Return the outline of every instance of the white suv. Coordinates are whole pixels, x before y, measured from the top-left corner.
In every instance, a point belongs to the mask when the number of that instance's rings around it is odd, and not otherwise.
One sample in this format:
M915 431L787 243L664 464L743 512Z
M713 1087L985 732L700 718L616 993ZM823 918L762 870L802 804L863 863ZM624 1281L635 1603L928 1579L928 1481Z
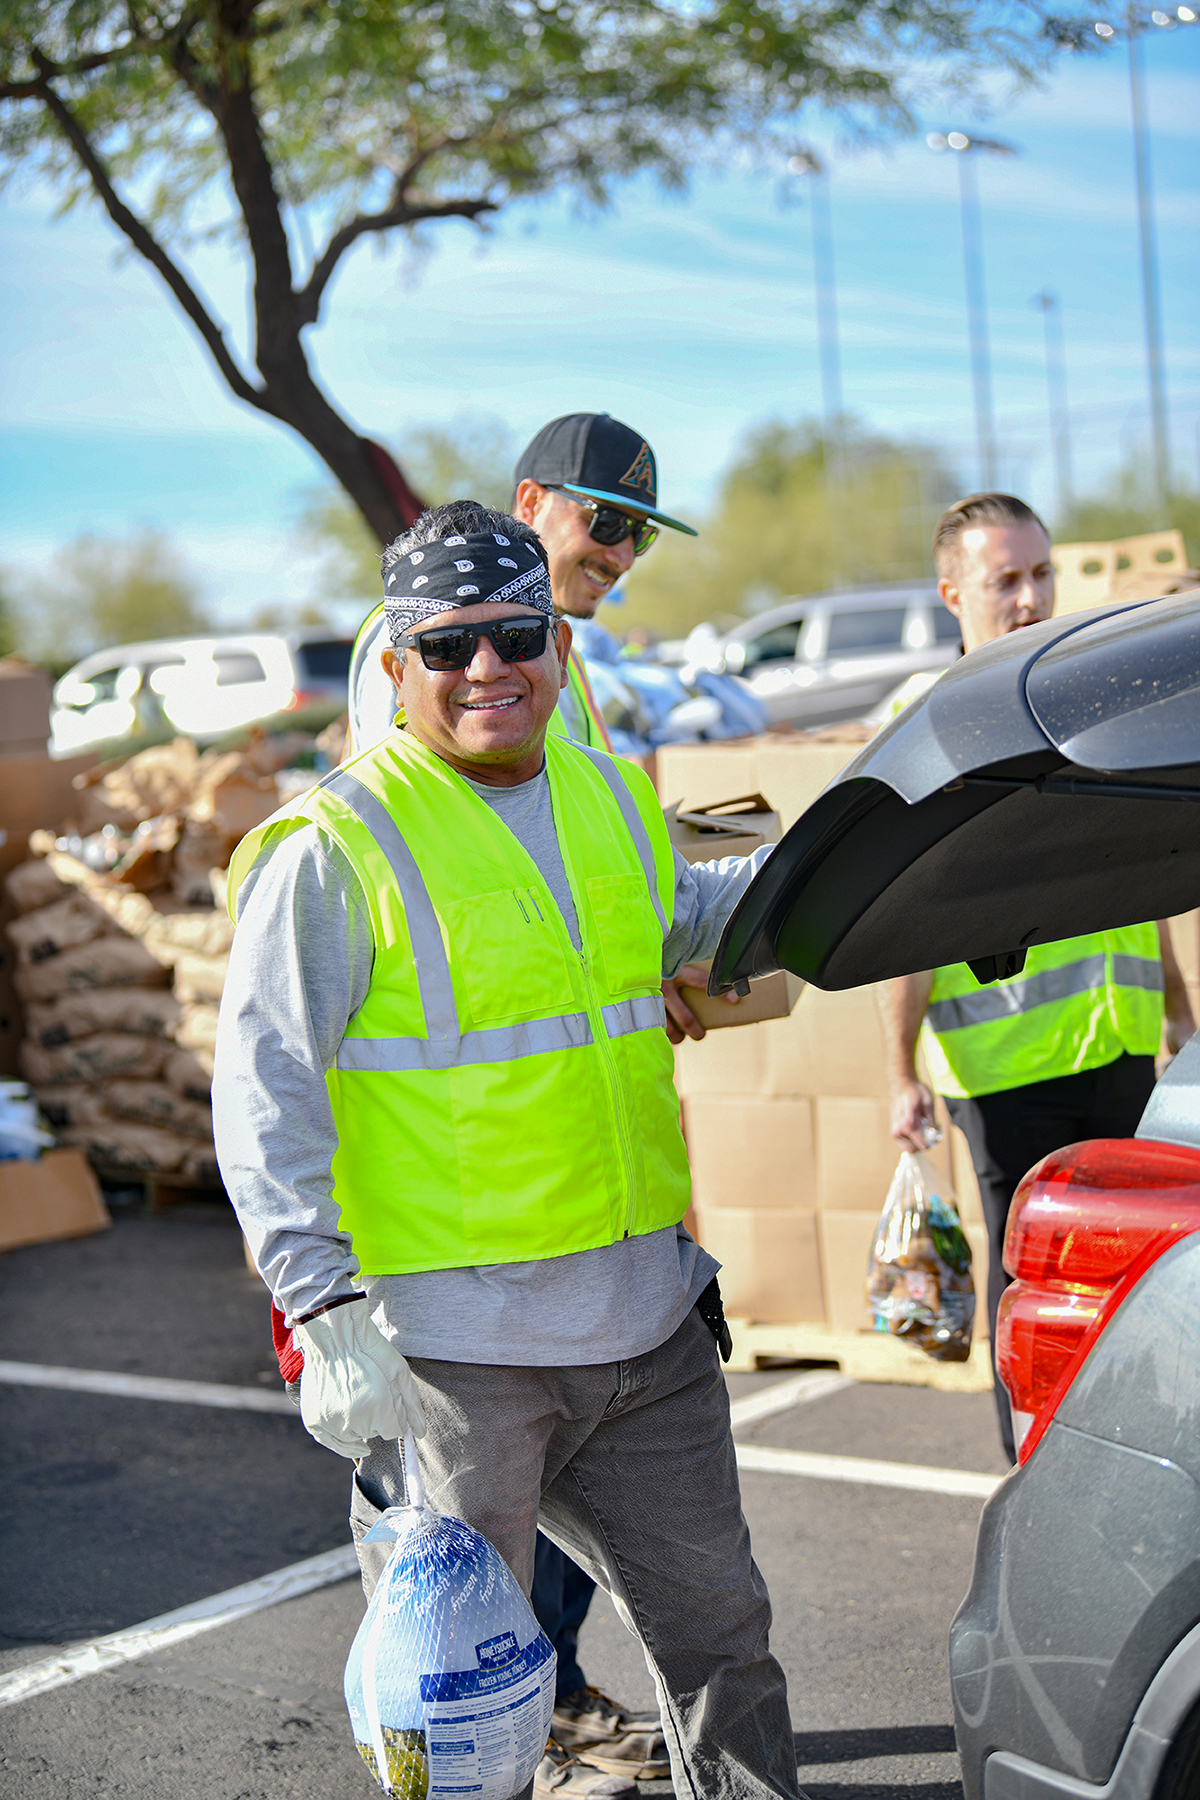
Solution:
M205 742L282 713L292 715L313 707L340 708L346 706L351 641L316 627L286 632L170 639L121 646L91 654L62 677L53 689L50 754L62 757L139 736L160 735L164 727Z

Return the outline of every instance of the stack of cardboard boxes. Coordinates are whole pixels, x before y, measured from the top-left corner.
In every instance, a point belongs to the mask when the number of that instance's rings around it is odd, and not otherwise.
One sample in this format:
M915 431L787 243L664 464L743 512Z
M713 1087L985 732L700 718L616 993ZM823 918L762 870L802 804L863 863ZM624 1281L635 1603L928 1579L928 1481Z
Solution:
M872 1237L899 1155L889 1131L880 1028L870 988L829 994L809 986L791 1013L678 1046L676 1069L693 1177L695 1223L700 1237L724 1265L721 1279L727 1312L735 1318L782 1326L809 1325L845 1332L870 1328L862 1288ZM861 747L858 743L819 742L794 734L723 746L682 746L659 751L658 780L662 799L691 808L741 794L762 793L778 811L785 831ZM986 1291L987 1243L977 1188L966 1147L939 1104L944 1141L930 1153L957 1196L974 1257L977 1293ZM1173 937L1197 1007L1200 1003L1200 937L1194 912L1173 923Z

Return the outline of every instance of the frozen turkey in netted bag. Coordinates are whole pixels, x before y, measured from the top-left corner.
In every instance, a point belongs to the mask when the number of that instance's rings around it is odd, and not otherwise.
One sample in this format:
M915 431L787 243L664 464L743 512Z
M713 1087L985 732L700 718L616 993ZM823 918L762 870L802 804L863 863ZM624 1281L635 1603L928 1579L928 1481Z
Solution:
M410 1506L386 1510L365 1541L397 1540L350 1651L345 1673L345 1695L357 1749L386 1793L401 1800L509 1800L530 1782L546 1748L554 1702L556 1656L514 1577L494 1546L463 1521L439 1514L425 1503L412 1435L403 1444Z

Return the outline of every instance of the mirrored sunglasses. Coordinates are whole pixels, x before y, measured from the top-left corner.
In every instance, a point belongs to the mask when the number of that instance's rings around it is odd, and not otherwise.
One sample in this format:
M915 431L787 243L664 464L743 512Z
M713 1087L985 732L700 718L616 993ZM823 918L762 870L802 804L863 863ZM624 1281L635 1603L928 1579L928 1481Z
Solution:
M656 540L659 534L658 527L645 520L638 520L616 507L599 503L560 486L553 490L561 493L575 504L591 513L588 530L591 538L602 546L612 547L632 536L635 556L641 556Z

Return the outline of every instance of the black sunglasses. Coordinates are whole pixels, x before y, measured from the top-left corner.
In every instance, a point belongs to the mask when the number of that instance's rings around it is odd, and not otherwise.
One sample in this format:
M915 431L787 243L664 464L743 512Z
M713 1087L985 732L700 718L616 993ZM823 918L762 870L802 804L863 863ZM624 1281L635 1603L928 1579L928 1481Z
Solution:
M659 534L658 527L644 520L638 520L616 507L598 503L560 486L553 489L584 509L590 511L589 536L602 546L611 547L623 542L625 538L632 537L635 556L641 556L656 540Z
M485 636L501 661L510 664L539 658L545 652L547 632L555 623L545 617L518 616L493 622L444 626L409 632L399 639L398 647L417 649L426 668L436 673L467 668L475 655L479 639Z

